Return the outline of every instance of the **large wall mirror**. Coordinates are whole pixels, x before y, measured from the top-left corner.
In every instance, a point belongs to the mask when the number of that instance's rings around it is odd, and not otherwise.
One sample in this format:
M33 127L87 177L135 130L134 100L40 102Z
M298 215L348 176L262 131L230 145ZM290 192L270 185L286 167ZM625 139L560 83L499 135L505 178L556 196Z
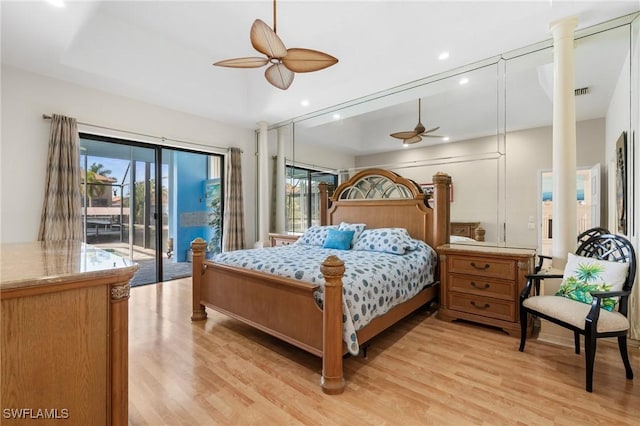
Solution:
M291 145L286 163L311 170L334 173L341 181L362 168L373 167L387 168L428 187L434 173L441 171L451 174L453 182L451 220L458 223L479 223L484 230L484 244L535 248L540 246L542 231L540 225L545 212L540 192L543 173L552 169L552 130L553 52L551 40L383 92L334 108L301 117L281 126L279 131ZM596 220L606 227L607 167L605 140L630 128L630 61L631 17L626 17L577 32L575 46L575 75L576 91L577 166L588 170L599 165L601 183L596 182L601 197ZM439 127L428 137L407 146L389 134L414 129L419 121L428 129Z

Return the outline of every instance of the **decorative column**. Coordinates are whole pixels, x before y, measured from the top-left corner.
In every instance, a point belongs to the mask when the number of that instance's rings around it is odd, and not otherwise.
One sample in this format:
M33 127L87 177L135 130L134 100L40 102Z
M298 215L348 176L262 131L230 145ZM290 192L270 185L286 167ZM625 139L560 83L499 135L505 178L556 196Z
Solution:
M258 229L256 247L263 247L268 245L269 221L270 216L269 211L269 182L268 163L269 159L268 150L268 122L261 121L257 123L259 127L258 148Z
M576 170L576 132L574 86L574 31L578 22L577 17L571 17L552 22L549 27L554 38L553 131L553 193L552 254L554 267L561 268L566 264L568 252L573 252L576 248L577 229Z
M285 211L286 207L285 202L285 181L286 177L285 156L285 146L286 142L282 126L277 131L277 144L276 175L275 217L275 232L280 233L285 233Z

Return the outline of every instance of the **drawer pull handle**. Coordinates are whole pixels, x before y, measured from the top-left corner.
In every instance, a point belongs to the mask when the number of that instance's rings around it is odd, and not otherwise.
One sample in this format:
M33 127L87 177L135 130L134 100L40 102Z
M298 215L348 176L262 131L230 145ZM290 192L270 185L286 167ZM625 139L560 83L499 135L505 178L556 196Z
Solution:
M486 302L483 306L479 306L475 301L471 301L470 304L476 308L481 309L487 309L491 306L487 303Z
M474 263L476 262L471 262L470 264L473 268L481 270L485 270L489 268L490 266L489 264L485 263L484 266L478 266Z
M472 281L471 280L470 284L473 288L484 290L489 288L490 286L490 284L486 283L482 287L477 284L476 282Z

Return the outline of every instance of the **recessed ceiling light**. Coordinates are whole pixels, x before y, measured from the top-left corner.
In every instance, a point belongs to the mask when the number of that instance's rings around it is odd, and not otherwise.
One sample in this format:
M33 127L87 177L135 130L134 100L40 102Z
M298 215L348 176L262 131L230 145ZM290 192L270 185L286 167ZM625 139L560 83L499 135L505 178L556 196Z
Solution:
M405 142L403 142L403 148L408 148L409 146L410 145Z
M450 140L451 139L447 136L443 137L442 140L446 142Z
M459 83L460 85L464 85L468 83L469 81L469 79L465 77L461 79L460 79Z
M341 118L340 114L337 113L332 115L333 119L337 120Z
M449 52L445 51L441 53L438 58L440 60L444 60L449 58Z
M56 7L60 8L65 7L64 1L62 0L47 0L48 3Z
M309 100L305 99L304 99L300 102L301 106L306 107L310 105L310 104Z

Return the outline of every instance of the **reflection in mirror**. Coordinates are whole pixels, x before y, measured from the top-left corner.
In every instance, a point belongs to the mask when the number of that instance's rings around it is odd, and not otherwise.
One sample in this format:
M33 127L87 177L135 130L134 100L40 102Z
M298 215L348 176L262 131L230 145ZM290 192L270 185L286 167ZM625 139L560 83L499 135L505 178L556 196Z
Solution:
M553 60L553 50L550 47L506 60L506 212L506 245L518 247L541 247L550 245L551 234L541 232L549 229L552 217L543 211L540 176L542 172L552 170ZM596 166L604 177L592 188L594 197L586 197L576 193L578 233L595 226L607 226L606 185L607 161L605 157L607 143L629 127L629 79L630 25L624 25L619 27L578 38L574 46L576 124L576 154L577 168L589 170ZM599 210L592 214L592 208Z
M497 217L498 205L498 161L501 155L498 151L498 65L495 61L465 69L411 90L411 99L373 111L333 119L327 122L325 117L306 120L296 124L295 138L296 158L312 158L320 164L324 157L331 156L331 161L323 164L343 163L334 172L340 176L339 169L349 170L345 178L362 168L377 167L389 169L418 183L428 185L436 172L444 172L453 176L451 222L479 222L485 231L484 240L495 245L499 237ZM419 142L408 145L389 135L396 132L412 131L420 122L428 129L439 127L434 133L440 137L424 137ZM420 114L418 110L418 99L422 100ZM301 150L313 153L303 157ZM485 189L478 192L478 185Z
M535 248L540 246L541 218L537 193L539 171L552 168L552 124L553 56L551 41L547 41L398 88L294 120L295 159L287 158L294 164L310 169L335 174L339 184L361 168L374 167L386 168L422 184L429 184L434 172L441 171L451 174L453 181L451 222L480 223L485 232L485 244ZM624 18L577 32L575 47L575 81L579 90L576 94L577 142L577 166L583 168L601 164L603 174L601 224L606 225L607 169L609 165L604 143L619 136L620 131L629 128L629 101L630 69L629 60L630 18ZM440 127L435 133L443 138L427 138L406 147L390 133L413 130L420 121L427 129ZM422 101L418 115L418 99Z

